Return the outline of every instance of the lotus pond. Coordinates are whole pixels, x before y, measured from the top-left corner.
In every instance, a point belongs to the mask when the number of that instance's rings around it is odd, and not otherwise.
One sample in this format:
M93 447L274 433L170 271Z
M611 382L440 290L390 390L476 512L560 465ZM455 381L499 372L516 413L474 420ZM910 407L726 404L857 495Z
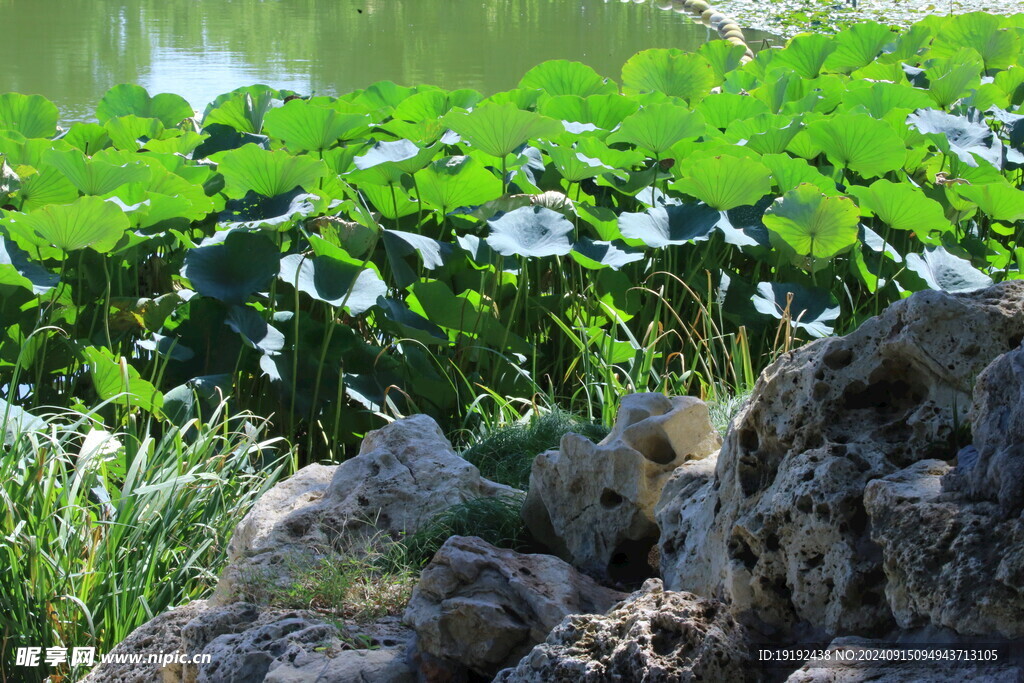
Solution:
M641 49L655 47L695 49L709 38L709 31L689 18L653 6L605 0L505 0L499 3L471 0L207 0L198 3L187 0L95 0L79 3L39 0L30 3L0 0L5 39L0 42L0 63L5 64L0 90L45 95L59 106L64 120L91 120L95 103L113 83L137 83L154 92L175 92L200 109L220 93L239 86L262 82L307 93L338 95L385 79L406 85L433 84L448 88L470 87L488 93L513 87L526 70L547 59L566 58L584 62L603 73L615 73L627 58Z
M925 21L902 33L868 22L831 36L805 34L744 64L742 48L714 40L692 52L654 48L633 55L611 79L580 63L553 60L526 71L515 88L494 94L383 82L339 96L305 96L259 85L219 95L197 120L184 98L123 84L105 93L94 111L97 120L58 131L59 109L44 97L10 93L0 97L0 206L0 370L7 400L31 412L53 405L89 407L103 400L110 424L146 418L155 430L205 415L221 396L272 420L272 430L298 445L300 461L339 457L367 430L399 415L427 411L452 431L526 411L541 401L609 422L619 395L639 389L718 396L750 386L763 364L798 341L849 330L893 301L925 288L961 291L1021 275L1024 68L1020 62L1024 22L978 13Z

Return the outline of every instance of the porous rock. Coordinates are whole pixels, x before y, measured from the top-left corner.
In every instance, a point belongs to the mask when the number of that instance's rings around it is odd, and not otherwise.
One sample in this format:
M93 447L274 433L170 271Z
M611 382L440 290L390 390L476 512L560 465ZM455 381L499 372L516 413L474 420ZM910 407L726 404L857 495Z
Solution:
M230 566L223 572L212 601L223 604L245 595L248 586L274 584L285 587L290 581L288 567L336 552L347 552L372 535L413 533L434 515L455 504L489 496L522 496L521 492L483 478L476 467L456 454L434 420L427 415L417 415L394 422L365 436L357 456L333 468L311 464L261 497L237 527L229 547Z
M406 652L397 648L377 649L344 650L328 653L312 651L294 644L283 657L273 663L263 683L308 683L312 681L319 683L415 683L417 677L406 661Z
M1004 516L1008 517L1020 514L1024 508L1024 348L1017 348L999 357L981 373L975 386L970 418L974 450L968 468L964 467L963 489L975 500L988 500L998 503Z
M1024 333L1024 282L1009 282L962 295L925 290L898 302L845 337L818 340L783 356L762 373L748 402L735 417L720 452L713 478L668 485L658 508L662 572L668 588L721 598L765 633L785 637L810 629L823 635L883 633L894 621L886 598L881 549L872 539L862 496L867 483L920 460L956 456L955 428L966 420L975 379L995 357L1018 345ZM683 467L675 477L694 479Z
M122 655L160 653L167 654L186 651L182 644L181 628L206 608L206 601L197 600L159 615L137 628L109 652L115 658ZM158 663L140 662L136 663L107 661L100 663L83 679L81 683L175 683L181 680L182 668L180 664L170 663L163 665Z
M626 595L599 585L558 558L547 555L526 555L495 547L478 538L455 536L447 540L424 570L411 598L404 619L417 633L417 646L434 668L449 662L451 672L467 669L491 677L500 669L514 664L568 614L604 612Z
M565 618L542 643L538 645L514 667L501 671L495 680L506 683L594 683L609 681L629 681L639 683L673 683L687 681L749 681L759 679L751 660L745 631L733 618L724 604L686 593L664 591L659 580L651 579L638 591L604 615L572 615Z
M943 479L953 471L949 464L938 460L925 460L871 483L866 488L864 501L870 517L872 538L882 546L887 583L885 593L900 628L928 625L949 628L963 635L995 635L1011 638L1024 638L1024 520L1020 516L1004 518L997 503L969 500L962 491L943 491Z
M653 573L647 559L659 536L653 512L666 480L676 468L689 461L703 459L717 451L721 440L710 422L707 406L695 397L669 397L651 392L624 396L612 431L598 445L577 434L565 434L559 448L539 455L533 462L523 517L533 535L555 553L594 577L637 583Z
M1024 679L1024 669L1013 662L926 660L901 659L882 656L878 651L897 653L900 647L889 641L880 641L852 636L837 638L830 643L822 657L807 662L786 679L786 683L947 683L951 680L982 681L989 683L1018 683ZM950 651L944 644L936 644L935 652ZM985 650L984 647L964 643L964 648ZM958 643L951 646L959 648Z

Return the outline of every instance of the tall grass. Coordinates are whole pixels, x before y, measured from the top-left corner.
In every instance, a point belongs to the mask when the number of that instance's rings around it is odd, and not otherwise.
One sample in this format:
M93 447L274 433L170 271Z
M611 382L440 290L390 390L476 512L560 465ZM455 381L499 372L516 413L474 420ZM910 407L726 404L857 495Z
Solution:
M278 479L286 460L273 451L277 439L264 439L265 420L245 415L227 417L222 403L208 421L169 428L159 439L149 435L150 427L127 420L127 428L117 433L106 432L93 414L68 411L50 417L46 431L17 433L0 455L0 599L0 681L38 681L48 674L66 674L74 681L80 670L13 667L16 647L95 647L97 654L107 652L137 626L169 608L202 596L214 583L225 558L227 537L254 501Z

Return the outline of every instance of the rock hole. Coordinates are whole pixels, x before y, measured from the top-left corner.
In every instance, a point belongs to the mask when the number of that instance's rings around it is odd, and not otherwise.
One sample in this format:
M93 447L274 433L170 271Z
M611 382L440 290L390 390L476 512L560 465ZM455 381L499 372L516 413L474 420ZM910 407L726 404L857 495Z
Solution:
M825 379L825 374L824 370L820 369L819 369L815 372L814 377L815 379L820 381Z
M810 513L813 506L811 497L805 494L800 496L796 501L795 505L798 511L805 514Z
M1009 350L1014 350L1018 348L1021 344L1022 340L1024 340L1024 335L1020 334L1015 334L1010 336L1008 340L1008 344Z
M758 557L752 550L746 542L739 538L735 537L730 540L728 549L730 557L740 561L746 569L753 570L758 561Z
M814 569L822 565L824 560L823 555L819 553L815 555L808 559L805 563L805 567L808 569Z
M913 406L921 402L922 397L909 382L896 378L876 381L865 387L862 382L852 382L843 393L843 407L849 410L873 410L880 415L893 416L904 412Z
M751 496L760 490L762 477L760 461L755 457L749 455L745 455L740 458L737 468L737 472L741 488L745 496Z
M823 361L830 369L837 370L847 367L852 363L853 357L853 353L848 349L842 348L838 348L829 352L823 357Z
M769 533L766 537L765 542L765 546L768 551L776 551L780 548L780 543L777 535L773 533Z
M753 429L747 428L742 428L738 434L739 442L742 449L748 452L752 452L757 450L759 446L759 439L757 433Z
M645 538L637 540L628 539L621 543L613 552L607 567L607 575L612 581L628 586L637 586L655 573L648 560L652 549L656 543L657 538Z
M651 431L638 435L631 435L630 441L634 448L641 453L649 460L657 464L664 465L671 464L676 458L676 454L664 432L660 429L656 431Z
M681 634L677 631L670 630L662 627L657 627L651 641L651 645L656 654L664 657L673 653L676 649L681 639Z
M817 401L822 401L829 395L830 391L829 385L823 382L818 382L813 386L812 395L813 399Z
M609 509L619 506L624 500L623 496L611 489L605 487L600 497L600 503L604 508Z

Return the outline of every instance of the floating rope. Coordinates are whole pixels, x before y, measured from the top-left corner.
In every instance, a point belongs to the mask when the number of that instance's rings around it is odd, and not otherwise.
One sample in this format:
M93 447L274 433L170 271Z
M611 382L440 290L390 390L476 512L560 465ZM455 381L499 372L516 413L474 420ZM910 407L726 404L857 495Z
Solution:
M680 14L690 14L706 26L717 31L720 37L735 45L742 46L746 51L741 61L746 62L754 59L754 53L747 43L741 28L735 19L714 9L704 0L655 0L656 6L660 9L673 11ZM634 2L643 2L643 0L634 0Z

